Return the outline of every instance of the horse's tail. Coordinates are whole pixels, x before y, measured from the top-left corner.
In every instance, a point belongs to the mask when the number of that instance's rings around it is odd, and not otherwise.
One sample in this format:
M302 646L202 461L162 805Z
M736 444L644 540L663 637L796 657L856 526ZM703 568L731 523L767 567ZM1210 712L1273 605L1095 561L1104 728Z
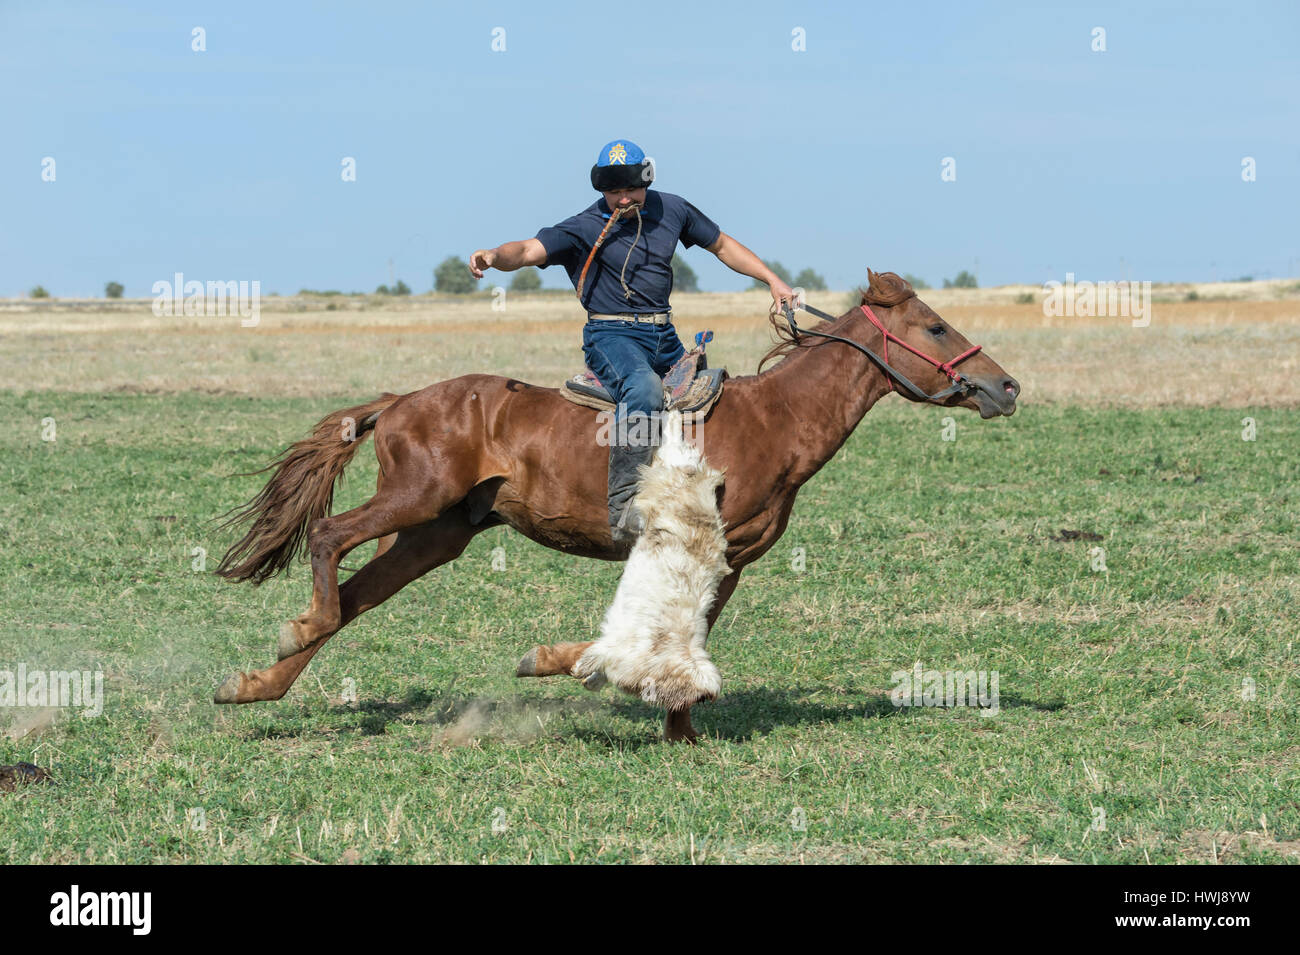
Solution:
M215 573L232 581L252 580L256 586L284 571L303 547L311 522L329 515L336 482L368 433L373 429L380 414L402 396L386 393L371 402L332 413L321 420L308 437L291 445L273 462L253 474L275 469L274 475L258 495L242 507L226 513L221 528L252 523L243 537L229 548Z

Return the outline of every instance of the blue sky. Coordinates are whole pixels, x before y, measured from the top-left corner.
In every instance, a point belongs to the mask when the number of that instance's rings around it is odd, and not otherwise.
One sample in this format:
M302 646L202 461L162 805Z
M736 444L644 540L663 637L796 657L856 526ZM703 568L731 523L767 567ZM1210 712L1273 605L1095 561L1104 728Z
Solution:
M817 268L835 289L862 282L867 268L915 273L933 283L967 268L985 285L1064 279L1201 280L1300 273L1300 5L1219 3L1101 4L510 3L36 3L0 0L0 296L19 295L39 282L57 296L95 295L112 279L139 297L178 270L198 280L260 279L264 293L309 287L368 291L388 279L388 260L416 292L430 288L432 267L446 256L532 235L593 201L587 173L601 144L618 136L636 140L657 162L659 188L684 195L767 261ZM686 253L706 289L739 289L749 282L697 248ZM356 157L357 182L340 180L344 156ZM940 180L944 156L956 159L956 182ZM1242 158L1255 158L1257 181L1242 182ZM1091 51L1093 28L1105 28L1107 52ZM206 30L206 53L190 50L195 26ZM505 28L505 52L491 50L493 28ZM43 158L54 157L56 180L41 181ZM806 52L791 50L794 28L805 30ZM547 286L567 284L557 267L543 273Z

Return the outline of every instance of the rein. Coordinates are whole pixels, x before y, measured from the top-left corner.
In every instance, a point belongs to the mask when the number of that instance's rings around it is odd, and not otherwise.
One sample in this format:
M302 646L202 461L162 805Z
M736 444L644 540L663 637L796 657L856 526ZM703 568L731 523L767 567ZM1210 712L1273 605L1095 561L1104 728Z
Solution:
M782 310L795 340L804 335L819 337L847 344L863 353L884 372L891 390L900 385L918 400L932 402L941 400L955 393L969 394L979 391L980 387L968 378L953 369L956 365L979 352L983 346L975 345L946 362L941 362L913 347L889 331L865 303L860 306L864 314L883 335L883 357L864 346L847 338L810 329L800 329L794 320L794 310L782 302ZM890 340L934 366L953 382L949 387L934 394L926 394L901 373L888 364L888 348ZM808 305L802 305L803 310L825 321L835 321L836 317Z

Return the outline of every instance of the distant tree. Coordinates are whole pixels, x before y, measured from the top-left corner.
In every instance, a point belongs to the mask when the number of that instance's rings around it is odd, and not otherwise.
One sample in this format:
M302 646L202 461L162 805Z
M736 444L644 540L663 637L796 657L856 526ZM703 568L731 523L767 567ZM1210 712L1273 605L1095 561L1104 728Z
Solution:
M411 293L411 289L400 278L392 289L391 294L399 296L409 296Z
M124 286L116 281L111 281L105 284L105 294L106 298L114 299L118 299L122 298L124 291Z
M385 284L381 284L376 289L374 294L379 295L391 295L392 293L389 287Z
M435 270L434 275L436 291L457 294L465 294L474 292L477 288L477 281L469 271L467 262L455 256L448 256Z
M1254 277L1250 275L1244 275L1232 280L1233 282L1238 283L1248 283L1254 281Z
M42 286L38 285L29 292L29 298L37 299L50 298L50 293Z
M513 292L531 292L540 290L542 286L540 271L534 267L527 267L516 272L509 286L509 290Z
M686 261L677 254L674 254L671 264L674 282L674 291L689 292L699 292L699 287L697 274Z
M788 285L792 285L791 274L780 262L767 263L769 268L784 282ZM755 279L750 289L767 289L767 284Z
M827 287L824 278L809 267L802 270L792 281L787 283L795 287L800 287L808 291L825 291Z
M916 291L927 290L932 287L923 279L910 273L904 273L903 277Z
M977 280L974 275L965 270L961 270L954 279L944 279L943 284L943 288L978 288Z

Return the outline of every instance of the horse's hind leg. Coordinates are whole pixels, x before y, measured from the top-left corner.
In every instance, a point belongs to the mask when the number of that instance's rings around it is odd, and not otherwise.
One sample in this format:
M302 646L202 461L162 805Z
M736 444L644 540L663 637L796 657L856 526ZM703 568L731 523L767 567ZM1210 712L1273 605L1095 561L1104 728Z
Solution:
M460 557L474 536L486 529L485 525L474 526L470 523L467 506L462 501L434 520L394 535L392 544L365 565L340 587L341 627L366 611L382 603L406 585L431 570Z
M291 656L336 632L343 624L337 575L339 562L353 549L367 541L388 536L433 520L467 494L470 487L463 487L453 498L444 489L440 494L425 486L416 492L389 481L366 503L350 511L313 522L307 535L313 576L313 593L311 603L306 613L282 625L277 650L281 659Z
M470 525L465 505L459 504L437 519L397 533L391 545L340 586L340 628L362 613L382 603L407 584L433 569L458 557L481 528ZM329 637L325 636L307 647L285 657L267 669L234 674L216 693L215 703L243 703L280 699Z

